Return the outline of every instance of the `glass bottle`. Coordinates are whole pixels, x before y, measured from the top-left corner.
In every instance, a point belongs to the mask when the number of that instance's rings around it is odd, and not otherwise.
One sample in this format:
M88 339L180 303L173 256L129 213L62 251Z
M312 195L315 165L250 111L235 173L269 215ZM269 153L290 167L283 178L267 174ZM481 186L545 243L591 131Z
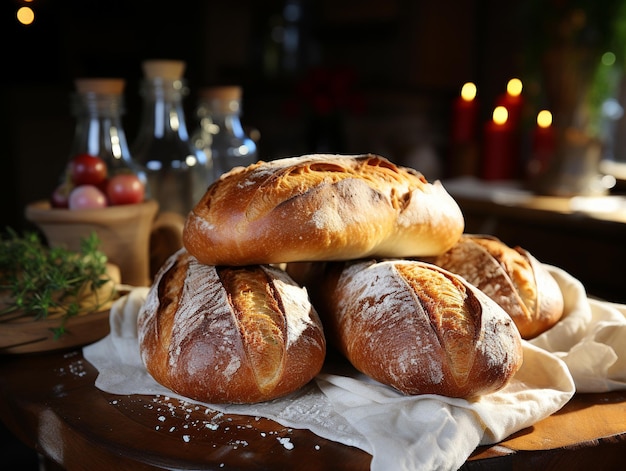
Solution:
M128 145L122 122L122 116L125 111L123 93L125 85L124 79L118 78L77 78L75 82L76 91L72 96L72 113L76 119L76 124L74 136L70 151L70 159L80 154L84 153L99 157L106 163L109 177L120 173L136 173L145 184L146 176L132 158Z
M144 79L141 84L140 92L143 98L143 109L138 134L131 148L133 157L146 171L149 193L158 201L161 212L172 212L185 216L202 197L213 178L211 162L203 152L193 146L188 135L183 104L183 98L189 93L183 75L186 62L171 60L149 60L143 62Z
M212 160L214 168L214 174L217 178L222 174L237 166L247 166L258 161L257 145L246 133L240 121L242 88L237 86L222 86L220 87L210 87L200 90L198 98L197 115L199 119L199 124L192 136L192 140L195 146L205 152L208 158Z

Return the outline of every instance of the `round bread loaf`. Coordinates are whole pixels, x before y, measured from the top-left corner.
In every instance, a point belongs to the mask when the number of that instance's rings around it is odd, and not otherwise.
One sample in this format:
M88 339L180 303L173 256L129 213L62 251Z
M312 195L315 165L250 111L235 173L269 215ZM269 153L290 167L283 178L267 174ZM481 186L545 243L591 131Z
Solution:
M325 357L326 343L319 317L310 303L306 290L300 287L283 271L269 266L218 267L201 264L185 250L181 249L167 260L157 275L138 317L138 332L141 357L148 371L156 381L175 392L192 399L213 403L253 403L278 398L301 388L320 371Z
M497 238L487 235L465 234L452 248L443 254L428 261L459 275L481 290L500 305L511 317L524 339L530 339L547 330L559 321L563 314L564 302L561 290L546 268L534 256L520 247L510 247Z
M435 266L417 261L391 260L382 262L364 261L344 265L331 263L325 274L326 284L315 293L320 299L318 308L326 329L336 346L359 371L408 395L432 393L452 397L471 397L496 391L506 385L522 364L521 338L510 317L492 300L460 277Z
M379 156L308 155L299 157L257 163L245 168L234 169L211 185L204 196L188 215L183 233L183 242L188 251L202 263L213 265L236 265L282 263L296 261L343 260L374 256L387 257L431 256L445 252L458 240L464 230L464 220L458 205L439 182L429 183L418 171L398 166Z

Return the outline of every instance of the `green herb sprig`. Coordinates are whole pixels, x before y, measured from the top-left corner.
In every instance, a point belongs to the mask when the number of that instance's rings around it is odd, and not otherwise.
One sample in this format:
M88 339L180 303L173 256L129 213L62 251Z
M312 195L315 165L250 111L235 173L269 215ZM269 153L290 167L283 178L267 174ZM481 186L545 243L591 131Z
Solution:
M96 311L112 299L108 295L106 299L96 299L96 304L86 308L81 305L80 299L87 287L95 293L105 284L112 281L106 271L107 256L99 250L100 240L95 233L81 240L79 253L60 247L47 247L35 232L26 232L21 236L11 228L7 228L7 234L0 242L0 288L6 299L0 311L0 322L7 321L26 316L30 316L37 320L47 318L51 313L60 314L60 325L53 329L55 339L66 333L66 324L69 319L82 313Z

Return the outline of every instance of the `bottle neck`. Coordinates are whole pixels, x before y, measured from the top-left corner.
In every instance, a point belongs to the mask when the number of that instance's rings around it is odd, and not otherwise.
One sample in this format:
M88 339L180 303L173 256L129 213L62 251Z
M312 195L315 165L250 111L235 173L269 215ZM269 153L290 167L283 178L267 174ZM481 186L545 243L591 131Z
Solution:
M197 115L200 121L200 124L204 131L214 135L222 133L241 138L246 138L245 133L240 120L240 101L236 100L231 100L227 101L221 100L204 100L199 103L197 110Z
M91 93L80 93L74 95L72 101L72 110L76 120L76 124L73 143L70 153L70 158L81 153L86 153L102 158L113 173L123 168L127 169L133 165L121 117L124 111L123 97L119 95Z
M156 78L158 79L147 79L142 82L140 93L143 97L143 110L139 133L144 138L168 139L175 138L185 141L189 138L187 129L183 104L183 97L188 94L188 90L183 80L167 80Z
M194 144L200 148L209 156L213 163L215 176L219 176L237 166L246 166L258 161L256 143L248 137L242 125L240 118L240 100L229 100L205 99L198 102L197 114L199 120L199 126L194 134Z
M72 96L72 111L75 116L84 116L86 115L120 119L125 111L123 98L121 95L89 92L85 93L77 93Z

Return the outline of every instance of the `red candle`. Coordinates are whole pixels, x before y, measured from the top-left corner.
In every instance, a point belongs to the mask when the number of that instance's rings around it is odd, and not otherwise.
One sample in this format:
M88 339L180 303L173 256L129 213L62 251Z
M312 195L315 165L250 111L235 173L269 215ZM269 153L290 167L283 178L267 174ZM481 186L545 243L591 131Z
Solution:
M475 84L468 82L463 85L460 96L457 97L453 104L452 130L451 135L453 143L465 143L475 141L477 132L478 112L478 103L476 98L477 90Z
M528 168L529 176L535 176L545 171L556 149L556 133L552 125L552 114L546 110L542 110L537 114L536 126L533 130L532 137L532 150Z
M512 128L517 129L521 118L523 103L522 91L523 85L520 79L515 78L508 80L506 93L499 97L496 102L496 106L505 106L509 115L508 120Z
M514 139L513 130L508 119L508 110L503 106L497 106L493 112L493 118L486 123L484 131L482 174L483 179L488 180L509 180L514 179L517 175L516 161L514 152Z

